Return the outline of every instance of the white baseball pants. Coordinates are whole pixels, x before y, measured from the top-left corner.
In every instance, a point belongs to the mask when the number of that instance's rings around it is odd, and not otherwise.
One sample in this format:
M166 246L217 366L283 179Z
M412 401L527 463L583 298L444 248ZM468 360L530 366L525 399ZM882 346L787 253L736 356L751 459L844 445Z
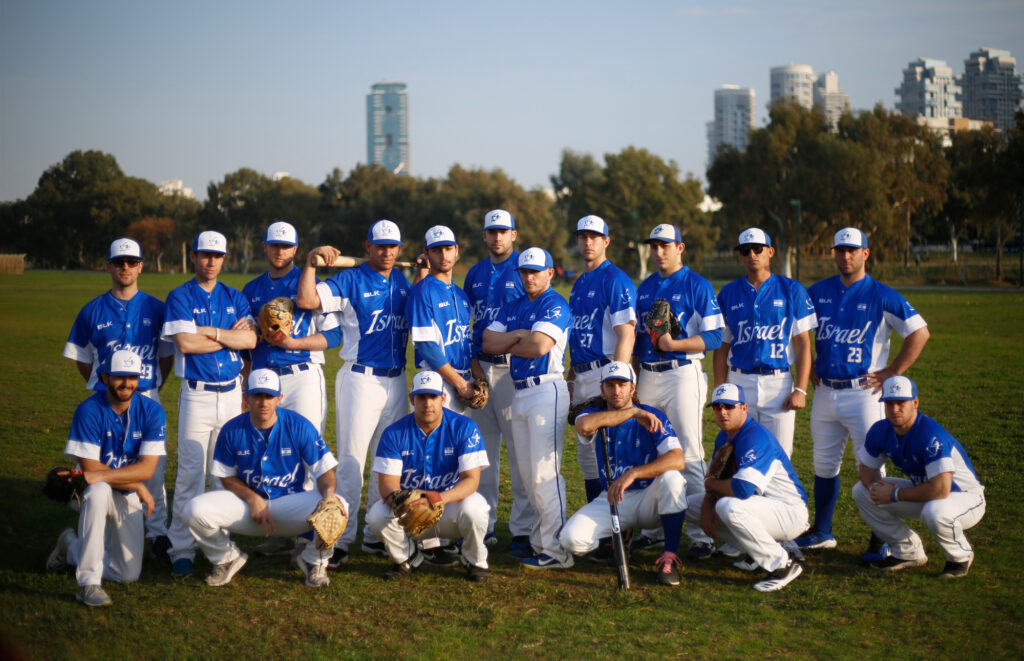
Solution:
M463 539L461 552L464 562L474 566L487 569L487 549L484 543L490 509L485 499L477 491L458 502L447 504L439 522L418 539L422 540L436 536L442 539ZM399 523L390 506L379 500L367 513L367 522L375 535L382 540L392 561L399 564L406 561L415 553L416 539L409 536Z
M76 539L70 544L67 554L68 563L76 566L76 579L79 586L100 585L102 580L121 582L132 582L137 580L141 572L144 544L144 508L135 492L126 494L114 490L106 483L95 483L86 488L82 496Z
M165 483L167 460L166 455L161 455L153 475L145 484L154 499L154 509L152 514L144 520L147 533L147 537L151 539L168 535L168 521L169 515ZM156 402L161 403L159 392L158 388L154 388L140 393Z
M783 406L786 400L793 391L793 377L789 371L776 374L761 375L736 372L730 368L727 381L743 388L748 406L748 415L768 429L778 441L788 456L792 455L796 410L784 410Z
M297 371L280 375L282 398L280 406L298 413L310 421L322 435L325 427L327 408L325 381L321 365L308 363L309 370Z
M601 368L596 368L574 376L573 403L580 403L590 398L601 395L600 384ZM577 434L577 460L584 480L594 480L599 479L599 469L595 447L592 443L588 443Z
M872 394L870 388L857 388L837 390L821 384L815 390L810 420L815 475L824 478L833 478L839 474L847 438L852 440L855 458L859 455L869 429L876 422L884 418L884 404L879 401L880 394Z

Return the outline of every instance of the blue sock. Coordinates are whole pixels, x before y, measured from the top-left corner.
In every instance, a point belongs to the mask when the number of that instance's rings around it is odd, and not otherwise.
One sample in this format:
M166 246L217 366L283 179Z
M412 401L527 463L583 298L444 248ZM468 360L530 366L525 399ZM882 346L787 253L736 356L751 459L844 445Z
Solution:
M814 483L815 514L813 528L822 533L832 533L832 521L840 487L840 477L826 478L815 476Z
M661 515L660 518L664 534L664 551L677 553L681 537L683 524L685 519L685 510L676 513Z
M585 490L587 502L591 502L600 495L603 490L599 477L598 478L585 480Z

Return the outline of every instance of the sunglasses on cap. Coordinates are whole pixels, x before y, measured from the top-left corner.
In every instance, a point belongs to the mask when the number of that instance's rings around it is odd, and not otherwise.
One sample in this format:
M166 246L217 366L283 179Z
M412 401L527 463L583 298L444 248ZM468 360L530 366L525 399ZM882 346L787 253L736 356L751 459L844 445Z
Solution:
M722 409L727 410L732 410L737 406L734 404L714 403L710 406L714 410L718 410Z
M765 247L764 245L755 245L753 246L745 246L738 248L738 251L741 256L745 257L749 256L752 251L757 255L760 255L763 251Z
M137 259L127 258L118 258L109 261L116 267L122 267L126 265L130 267L134 267L140 264L141 260Z

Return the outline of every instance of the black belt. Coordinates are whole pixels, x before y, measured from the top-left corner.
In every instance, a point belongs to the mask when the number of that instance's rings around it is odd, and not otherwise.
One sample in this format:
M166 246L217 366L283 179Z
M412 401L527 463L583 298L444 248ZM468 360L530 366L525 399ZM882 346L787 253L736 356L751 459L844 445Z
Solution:
M308 371L311 366L307 363L284 366L269 367L267 368L281 376L291 374L298 372Z
M611 362L607 359L600 359L591 362L572 365L573 372L578 374L587 372L597 368L603 367Z
M487 362L496 365L509 365L509 359L507 354L490 354L481 352L477 354L476 359L482 362Z
M669 360L669 361L641 363L640 366L642 370L652 372L664 372L673 369L691 364L694 361L688 360Z
M851 389L859 387L863 384L863 379L835 380L822 378L821 381L822 384L830 388L838 390Z
M368 373L380 377L396 377L401 375L404 371L404 367L389 368L376 368L356 363L352 365L351 371L358 373Z
M772 375L790 371L788 370L764 367L750 370L734 367L730 367L732 371L750 375Z
M237 385L237 381L233 381L225 384L220 384L191 380L186 381L191 389L196 390L223 393L233 391Z

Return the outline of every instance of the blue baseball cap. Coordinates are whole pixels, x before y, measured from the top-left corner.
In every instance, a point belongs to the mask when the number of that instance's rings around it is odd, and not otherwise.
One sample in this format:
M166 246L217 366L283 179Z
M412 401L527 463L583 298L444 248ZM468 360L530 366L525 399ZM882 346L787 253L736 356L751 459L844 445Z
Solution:
M627 363L619 361L612 361L602 367L601 374L601 382L614 379L636 383L636 377L633 368Z
M101 371L113 376L140 376L142 369L142 362L139 355L131 351L122 349L114 352L111 356L109 360L104 362Z
M588 215L579 219L577 223L576 233L587 231L597 233L605 236L609 236L609 229L607 224L604 219L596 215Z
M765 231L758 228L749 228L740 233L735 250L745 245L762 245L770 247L772 246L770 238Z
M203 231L195 236L192 245L192 252L204 252L222 254L227 254L227 241L224 235L215 231Z
M436 225L427 230L425 237L425 248L428 249L436 247L458 245L453 231L446 226L440 225Z
M112 261L116 259L133 259L142 260L141 249L137 242L128 238L122 238L114 241L110 246L108 257L108 261Z
M903 376L894 376L885 380L883 384L882 393L880 402L899 401L909 401L917 398L918 394L916 385L910 378Z
M281 395L280 380L277 373L269 369L258 369L252 371L248 377L246 395L265 394L277 397Z
M489 212L485 215L484 222L484 229L505 229L512 230L516 229L515 220L511 213L502 209L497 209Z
M375 222L368 231L367 236L367 240L370 244L379 245L403 245L400 229L392 220L383 219Z
M678 227L670 224L658 224L650 233L649 238L645 240L645 244L655 241L670 243L682 243L682 239L681 232Z
M264 244L276 244L293 246L297 246L297 233L294 227L289 223L282 220L278 220L271 224L265 232L263 240Z
M850 227L839 230L834 236L833 248L839 247L868 248L868 244L866 236L861 230Z
M724 383L715 388L713 392L711 401L708 405L709 407L715 404L730 404L734 405L746 403L744 390L741 386L731 383Z
M553 260L550 254L545 249L537 247L532 247L519 254L517 270L528 270L539 271L553 268Z
M418 394L431 394L440 396L444 393L442 377L436 372L428 370L424 370L415 375L412 382L412 387L410 391L410 396L414 396Z

